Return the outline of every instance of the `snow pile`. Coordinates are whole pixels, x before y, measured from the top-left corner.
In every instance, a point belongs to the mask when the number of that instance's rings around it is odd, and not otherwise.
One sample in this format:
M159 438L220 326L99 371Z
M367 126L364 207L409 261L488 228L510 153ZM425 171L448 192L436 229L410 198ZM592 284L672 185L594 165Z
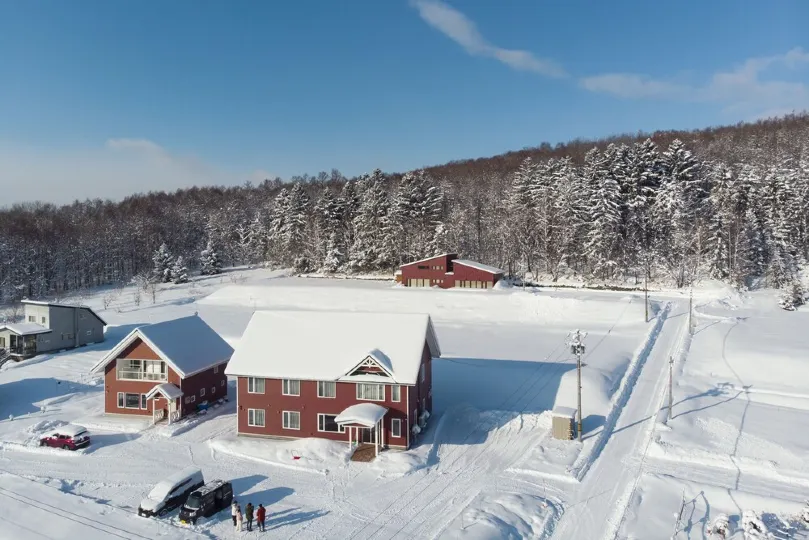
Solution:
M534 538L539 539L550 538L554 524L559 516L559 509L553 504L539 497L513 493L484 492L477 495L438 537L444 539L466 539L473 540Z
M212 451L258 462L271 466L326 475L330 469L343 466L348 462L351 452L347 442L342 442L311 438L286 441L239 437L227 437L208 441L208 445Z

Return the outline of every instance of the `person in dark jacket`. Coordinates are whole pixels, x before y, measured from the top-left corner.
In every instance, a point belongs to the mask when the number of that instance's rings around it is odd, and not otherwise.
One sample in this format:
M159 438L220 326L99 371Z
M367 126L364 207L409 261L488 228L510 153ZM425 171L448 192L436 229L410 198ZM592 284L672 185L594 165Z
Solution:
M245 516L247 524L247 531L252 531L252 524L254 516L254 508L252 503L248 503L245 509Z
M261 503L256 511L256 516L258 529L263 532L265 531L265 524L266 510Z

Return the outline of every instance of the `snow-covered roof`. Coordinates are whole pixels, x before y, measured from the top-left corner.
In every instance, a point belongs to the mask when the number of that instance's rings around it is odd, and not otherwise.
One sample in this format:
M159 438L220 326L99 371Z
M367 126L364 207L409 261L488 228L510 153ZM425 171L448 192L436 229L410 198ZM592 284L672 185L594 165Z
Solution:
M58 427L48 432L48 435L56 434L60 434L68 436L72 438L77 436L87 431L85 427L73 424L67 424Z
M348 374L370 356L400 384L416 384L426 340L432 357L439 357L441 353L430 317L426 314L406 314L283 310L279 311L259 311L254 313L225 371L227 375L329 381L348 380ZM380 381L380 376L366 375L370 380ZM358 380L357 375L349 380Z
M48 333L53 331L43 326L35 323L8 323L0 326L0 330L8 330L17 335L31 335Z
M183 392L175 385L171 383L162 383L152 388L146 395L147 400L155 397L158 392L168 399L172 400L183 396Z
M503 270L495 267L474 261L462 259L457 259L453 261L453 264L459 264L480 270L488 273L497 274L504 274Z
M402 267L411 265L428 261L439 258L448 257L457 257L457 254L453 253L443 253L439 254L415 261L409 262L402 265Z
M379 421L387 413L388 409L375 403L360 403L349 407L344 410L335 418L335 422L339 425L348 424L357 424L367 427L374 427Z
M232 347L197 315L191 316L143 326L135 329L93 367L90 372L99 372L110 362L118 357L131 343L140 338L162 359L182 377L187 377L216 365L227 362L233 353Z
M563 406L555 406L551 414L556 417L560 417L574 419L576 415L577 409Z
M44 306L78 309L86 310L99 320L102 324L106 326L107 324L93 309L88 306L84 305L74 305L64 304L52 302L31 300L27 299L23 299L20 303L25 304Z

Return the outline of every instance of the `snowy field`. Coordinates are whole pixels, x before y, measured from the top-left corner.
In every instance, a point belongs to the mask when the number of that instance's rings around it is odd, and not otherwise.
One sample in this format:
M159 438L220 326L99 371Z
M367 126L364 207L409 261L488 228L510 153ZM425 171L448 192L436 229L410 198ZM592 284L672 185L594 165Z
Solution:
M763 497L759 480L781 474L792 489L782 503L754 508L760 512L790 513L809 492L802 484L809 475L795 456L806 456L804 403L807 384L791 376L795 352L806 344L778 348L786 327L808 313L763 312L769 298L719 300L715 291L698 299L698 331L688 346L686 302L678 295L657 295L648 324L644 319L642 296L624 293L538 290L428 290L397 288L384 281L291 278L259 268L199 279L189 284L164 286L155 303L144 297L138 306L128 288L103 309L104 290L86 299L109 323L105 343L3 366L0 374L0 498L20 527L38 523L40 508L19 508L32 498L66 510L53 521L97 537L148 538L237 538L226 512L189 528L179 526L175 513L160 520L133 519L132 513L153 484L178 469L192 464L201 467L207 479L231 479L239 501L268 506L267 538L614 538L671 538L674 507L647 509L648 495L662 481L661 497L676 493L678 507L684 481L699 491L710 475L670 479L686 456L701 467L715 466L708 455L746 465L747 482L710 490L752 490L750 506ZM254 309L340 310L431 313L444 357L434 363L434 413L429 428L410 452L385 452L373 463L350 463L347 444L319 440L277 441L235 437L234 401L170 428L103 414L103 382L86 374L93 364L136 325L197 313L235 347ZM583 374L584 442L551 440L549 410L556 405L576 406L576 369L565 339L576 327L587 332ZM38 435L62 422L76 422L92 429L93 446L74 453L36 446ZM669 356L677 356L674 420L664 430L659 412L666 389ZM768 371L728 364L718 355L723 344L751 361L781 349L779 368L768 355ZM697 412L686 412L736 395L723 381L745 392L740 397ZM0 538L27 538L25 530L0 528ZM749 322L750 326L725 338L721 330ZM647 527L649 521L672 524L665 532ZM301 328L302 335L316 339L318 328ZM635 518L641 507L650 519ZM710 393L717 386L730 395Z

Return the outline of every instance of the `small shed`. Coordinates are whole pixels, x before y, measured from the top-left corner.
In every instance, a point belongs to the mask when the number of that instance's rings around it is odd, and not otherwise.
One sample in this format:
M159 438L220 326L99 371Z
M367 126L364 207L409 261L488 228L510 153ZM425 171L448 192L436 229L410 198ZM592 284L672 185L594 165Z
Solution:
M556 406L552 412L552 434L555 439L566 440L573 440L575 433L575 420L577 409L561 406Z

